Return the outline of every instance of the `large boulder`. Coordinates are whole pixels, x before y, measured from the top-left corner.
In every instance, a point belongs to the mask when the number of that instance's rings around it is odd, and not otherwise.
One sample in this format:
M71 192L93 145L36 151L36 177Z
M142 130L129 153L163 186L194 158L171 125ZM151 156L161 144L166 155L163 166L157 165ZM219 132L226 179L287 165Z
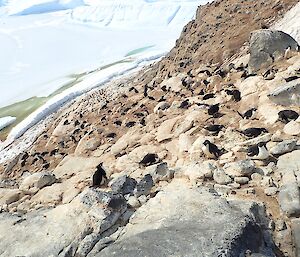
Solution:
M286 50L289 48L293 51L298 51L298 43L289 35L281 31L272 30L266 29L262 29L264 30L259 30L252 32L250 40L250 50L249 71L252 73L258 71L259 69L267 67L273 63L277 59L284 56Z
M300 79L296 79L298 80L291 81L284 84L280 86L270 93L268 96L274 103L285 106L290 106L294 105L296 106L300 106Z
M126 201L122 195L114 194L92 189L87 189L79 195L70 203L50 209L43 209L36 211L29 212L25 215L21 216L8 213L0 213L0 256L29 256L33 257L42 256L86 256L93 247L101 238L103 233L111 228L120 219L127 208Z
M296 216L300 214L300 193L299 188L297 183L289 183L291 184L284 185L280 190L278 197L279 203L282 211L289 217Z
M204 188L190 188L189 185L180 180L175 179L154 197L136 211L123 231L121 236L114 242L101 251L88 256L106 257L121 256L125 257L152 256L162 257L171 256L184 256L189 257L204 256L208 257L223 256L244 256L245 251L250 250L253 254L256 253L266 254L258 256L274 256L272 248L273 244L268 231L260 222L266 223L262 208L258 204L249 202L228 202L224 199Z
M28 176L23 180L19 187L19 189L26 192L30 192L34 193L38 191L40 189L46 186L52 185L56 180L55 175L49 172L39 172Z

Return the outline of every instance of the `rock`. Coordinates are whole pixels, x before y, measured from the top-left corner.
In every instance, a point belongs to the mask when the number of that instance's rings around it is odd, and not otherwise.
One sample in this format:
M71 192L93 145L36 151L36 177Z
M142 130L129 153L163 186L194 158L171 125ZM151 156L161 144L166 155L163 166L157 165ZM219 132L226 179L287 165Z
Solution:
M137 184L135 191L135 196L138 197L142 195L149 195L154 184L152 177L150 174L146 174Z
M224 185L228 184L232 182L232 179L225 173L223 169L216 169L213 174L213 178L217 184Z
M154 183L156 183L160 181L170 181L174 176L174 171L169 169L167 163L165 162L157 164L148 167L146 170L146 172L150 174L152 177Z
M131 128L127 133L117 140L117 141L111 148L111 152L113 155L117 155L124 151L127 148L134 147L132 146L136 145L141 138L141 136L139 132L136 128Z
M130 207L134 208L137 208L141 206L141 204L138 199L134 196L130 196L128 200L127 199L127 203Z
M197 181L202 180L208 179L213 177L213 171L217 169L217 167L214 163L213 161L205 161L201 163L194 162L190 164L186 167L182 167L184 175L185 175L189 178L192 183L196 183Z
M82 176L86 178L90 178L98 165L101 161L99 158L95 157L81 157L70 155L68 155L63 159L55 169L53 172L58 179L62 179L69 178L72 176Z
M246 250L250 250L254 253L262 252L267 252L274 257L270 233L259 223L265 219L263 209L255 203L234 201L235 202L229 202L204 188L191 188L180 180L179 181L173 180L171 183L136 211L123 231L122 235L112 244L108 246L100 252L96 253L90 257L122 256L126 257L151 256L163 257L166 256L185 256L189 257L198 256L202 256L211 257L220 256L224 253L229 256L243 256ZM213 237L213 244L211 241Z
M291 222L291 227L293 238L295 248L296 256L299 256L300 252L300 219L298 218L296 219L292 219Z
M157 140L159 143L165 140L169 139L173 137L173 129L176 123L180 118L181 117L176 117L165 121L158 127L156 135Z
M285 185L281 187L278 196L279 203L282 211L289 217L293 217L300 214L300 192L297 183L293 183L291 184Z
M180 134L179 137L178 145L180 153L188 152L192 146L192 141L191 137L185 134Z
M275 146L270 149L270 153L274 155L279 155L287 153L293 151L295 149L297 142L297 140L285 140L279 143Z
M169 108L170 107L169 103L165 102L161 102L157 104L154 108L153 112L157 114L158 114L158 111L161 110L165 110Z
M299 159L300 154L300 150L294 150L294 151L283 155L278 158L277 166L278 170L282 175L283 184L288 184L294 182L296 182L296 177L299 182L300 176L300 157Z
M35 192L40 189L46 186L52 185L56 180L55 175L49 172L39 172L28 176L23 180L19 187L20 190L27 192L29 191L34 193Z
M279 220L275 223L275 226L277 231L282 231L287 229L287 226L284 220L281 219Z
M275 103L279 105L288 106L300 106L300 96L299 98L300 92L300 79L299 79L292 81L288 82L277 88L269 94L268 95L269 99L273 101Z
M232 177L237 177L250 176L254 171L255 173L255 164L252 160L248 159L244 160L225 164L224 167L223 167L226 174Z
M250 56L249 65L250 73L253 73L262 68L265 68L272 64L274 59L278 59L284 56L286 50L290 47L292 51L298 51L298 43L289 35L281 31L272 30L266 29L262 29L264 30L259 30L252 32L250 40Z
M36 211L29 212L24 216L12 215L8 213L0 213L0 255L5 256L85 256L101 238L102 234L113 226L127 209L127 205L123 196L91 189L87 189L77 197L70 203L47 209L40 209Z
M174 92L180 92L183 88L182 82L182 78L179 76L174 76L176 77L172 77L165 80L161 83L161 87L166 86L166 89L169 90L170 90Z
M87 134L80 140L75 150L75 155L81 155L89 151L93 151L97 149L97 147L101 144L101 140L95 136L91 137L91 136Z
M247 177L235 177L234 180L236 183L243 185L248 183L249 182L249 178Z
M300 123L296 121L291 121L285 125L283 129L284 133L288 135L292 135L295 136L300 134Z
M276 195L278 191L277 187L269 187L265 189L264 190L265 194L268 196L272 196Z
M137 183L136 180L125 175L115 179L111 184L110 186L113 192L120 193L124 195L127 194L132 194L135 188Z
M8 205L12 203L17 201L22 198L24 194L23 193L21 190L15 189L10 189L0 188L0 206L5 204Z

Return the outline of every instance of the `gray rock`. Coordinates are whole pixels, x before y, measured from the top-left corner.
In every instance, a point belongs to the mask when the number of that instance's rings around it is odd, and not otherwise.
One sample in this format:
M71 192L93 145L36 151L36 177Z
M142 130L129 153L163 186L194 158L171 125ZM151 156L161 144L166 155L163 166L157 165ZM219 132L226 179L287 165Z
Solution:
M160 181L170 181L174 176L174 171L169 169L167 163L165 162L157 164L156 164L149 167L146 170L152 177L154 183L156 183Z
M267 67L273 63L274 59L278 59L280 57L284 56L285 50L290 47L292 51L298 51L298 43L289 35L281 31L272 30L266 29L262 29L264 30L259 30L252 32L250 40L250 50L249 71L252 73L257 71L262 68Z
M236 183L243 185L243 184L247 184L249 182L249 178L247 177L235 177L234 180Z
M269 94L268 95L269 99L273 101L274 103L285 106L291 106L295 105L296 106L300 106L300 96L299 98L300 92L300 79L296 79L298 80L291 81L284 84L275 89L274 91Z
M70 203L57 206L54 208L48 209L44 208L36 211L32 211L21 217L7 213L0 213L0 256L28 256L32 257L47 256L85 256L102 237L102 234L114 226L127 209L127 204L123 196L107 192L103 192L96 189L87 189L79 195Z
M296 219L292 219L291 222L291 226L293 238L294 243L295 247L296 256L299 256L300 254L300 219L298 218Z
M297 140L285 140L279 143L275 146L270 149L270 153L275 155L279 155L284 154L290 152L294 150L297 144Z
M297 183L293 183L282 186L278 195L278 198L281 209L288 217L292 217L300 214L300 192Z
M274 187L269 187L264 190L264 191L267 196L273 196L277 194L278 190L278 188Z
M23 191L35 191L42 188L46 186L52 185L56 180L55 176L52 173L48 172L39 172L28 176L24 179L20 185L19 189Z
M232 181L232 179L225 173L223 169L218 169L216 170L215 170L213 174L213 178L215 181L217 183L221 185L225 185L231 183Z
M116 241L91 257L121 256L125 257L158 256L156 257L179 256L193 257L204 256L208 257L225 256L243 256L247 249L250 249L254 256L275 256L273 252L273 243L269 232L266 227L268 223L265 219L263 208L254 203L234 201L235 202L229 202L204 188L191 188L186 184L179 182L173 180L168 186L136 211L135 215L131 218L130 223L125 227L124 232Z
M154 184L152 176L150 174L146 174L137 184L135 191L135 196L138 197L142 195L149 195L152 188Z
M111 185L111 188L113 192L120 193L124 195L127 194L132 194L135 188L137 183L136 180L125 175L120 177L119 176L116 180L115 179Z
M245 176L249 176L253 173L255 172L255 164L252 160L248 159L244 160L238 161L237 162L229 163L224 166L225 173L232 177Z

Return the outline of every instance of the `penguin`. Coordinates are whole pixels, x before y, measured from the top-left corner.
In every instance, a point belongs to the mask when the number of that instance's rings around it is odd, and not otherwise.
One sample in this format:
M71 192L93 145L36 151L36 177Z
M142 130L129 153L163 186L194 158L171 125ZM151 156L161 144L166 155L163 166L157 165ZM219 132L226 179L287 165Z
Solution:
M182 103L181 101L179 108L185 109L189 109L188 108L190 105L188 98L186 101L185 99Z
M299 115L296 111L290 110L283 110L278 113L278 120L284 123L287 123L293 120L294 120L298 119Z
M239 90L235 89L231 90L229 89L225 89L225 92L229 95L231 95L234 101L239 102L241 99L241 92Z
M158 158L157 154L149 153L148 154L147 153L139 163L139 165L144 167L149 166L158 162L159 158Z
M238 114L244 119L249 119L254 115L257 110L256 108L252 108L248 110L242 114L241 113L237 111Z
M247 137L252 138L256 137L263 133L268 133L268 131L264 128L250 128L246 129L242 131L239 132L241 133Z
M211 98L214 98L215 96L215 94L213 93L207 93L209 94L205 94L203 97L203 100L207 100Z
M271 80L275 78L275 73L276 75L277 70L276 70L272 68L268 70L263 74L263 78L266 80Z
M148 96L148 87L146 84L144 87L144 93L143 91L144 97L146 97Z
M290 76L292 77L285 78L283 79L287 82L288 82L298 79L300 79L300 76Z
M106 172L105 171L102 166L103 164L104 163L100 163L96 168L96 170L94 174L93 173L92 182L92 187L99 187L99 186L104 184L107 180Z
M214 144L209 141L210 140L205 140L203 144L203 145L202 149L204 154L209 158L217 159L218 157L222 155L222 151Z
M265 142L261 142L257 144L257 148L252 148L252 152L250 154L247 155L251 156L251 159L258 160L264 160L268 159L270 155ZM248 148L248 152L249 154L249 149Z
M205 129L211 133L212 134L218 134L224 127L223 125L213 124L211 125L205 126L204 129Z
M208 108L208 113L209 115L213 115L219 112L219 102L218 104L212 105L211 104Z

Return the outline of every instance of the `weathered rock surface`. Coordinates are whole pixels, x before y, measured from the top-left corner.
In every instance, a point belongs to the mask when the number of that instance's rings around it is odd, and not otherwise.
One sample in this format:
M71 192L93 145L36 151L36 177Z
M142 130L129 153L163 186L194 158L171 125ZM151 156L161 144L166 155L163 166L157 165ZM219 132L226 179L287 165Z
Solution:
M284 185L280 190L278 197L280 206L282 210L286 215L290 217L299 215L300 213L300 193L299 188L297 183L292 183L290 184Z
M297 144L297 141L295 140L286 140L284 141L277 144L277 145L270 149L270 153L276 155L278 155L290 152L294 150Z
M88 189L68 204L58 206L52 209L46 209L28 213L22 216L14 215L7 213L0 213L0 256L71 256L85 256L101 238L101 234L115 224L119 218L126 209L126 200L121 196L94 190Z
M285 50L289 48L293 51L298 51L298 43L289 35L281 31L265 29L263 30L259 30L252 32L250 40L250 55L249 66L250 72L255 72L260 69L268 66L272 64L274 60L284 56Z
M172 181L165 189L157 194L155 198L151 199L136 212L124 230L124 234L113 244L98 253L93 254L97 257L114 256L126 256L130 257L141 256L205 256L210 257L221 256L242 256L247 250L251 250L253 254L256 253L266 254L266 256L275 256L272 252L272 243L267 231L260 226L259 220L264 220L262 209L256 203L236 202L229 202L203 188L193 189L189 188L184 182Z
M40 173L35 173L31 175L30 175L23 180L19 188L19 189L23 191L34 192L46 186L48 186L52 184L56 181L55 175L49 172L38 172Z
M283 85L279 87L269 94L268 96L274 103L285 106L291 106L295 105L296 106L300 106L300 81L298 78L297 80L286 83Z

